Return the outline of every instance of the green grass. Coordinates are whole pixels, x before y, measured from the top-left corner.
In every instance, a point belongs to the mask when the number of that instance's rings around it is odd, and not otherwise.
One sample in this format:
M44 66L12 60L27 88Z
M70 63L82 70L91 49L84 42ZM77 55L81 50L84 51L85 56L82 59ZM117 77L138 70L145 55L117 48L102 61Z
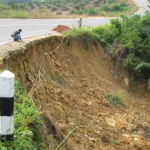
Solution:
M126 105L125 100L124 102L125 96L123 92L119 92L116 94L112 94L112 93L105 96L107 100L108 101L112 104L115 105Z
M19 150L27 150L31 149L36 150L42 150L46 148L46 146L44 143L44 138L42 134L41 136L42 129L40 128L42 128L40 124L43 122L40 112L35 110L34 107L32 100L28 99L26 96L26 91L24 90L23 89L19 83L18 79L16 77L15 82L15 87L14 106L14 124L15 128L14 133L14 141L12 142L7 142L1 143L0 141L0 149L3 150L14 150L12 149ZM35 136L36 133L36 138Z
M23 18L21 19L31 18L30 13L28 11L24 10L18 10L20 11L16 10L6 9L8 10L4 10L1 14L0 12L0 18Z
M107 46L113 42L113 37L115 36L112 31L115 28L111 25L105 24L107 25L99 26L95 27L95 28L87 26L88 27L77 28L77 27L63 33L66 37L65 40L66 38L66 43L68 43L68 45L71 40L75 41L79 41L82 42L83 46L86 48L88 48L89 45L94 44L96 47L98 43L99 42L103 47Z
M88 49L88 46L92 44L98 45L97 44L97 42L100 41L99 36L95 33L93 32L93 28L91 27L84 27L82 28L74 28L71 30L64 32L64 34L66 37L66 43L69 44L69 43L72 39L75 43L75 41L79 41L82 42L84 48Z

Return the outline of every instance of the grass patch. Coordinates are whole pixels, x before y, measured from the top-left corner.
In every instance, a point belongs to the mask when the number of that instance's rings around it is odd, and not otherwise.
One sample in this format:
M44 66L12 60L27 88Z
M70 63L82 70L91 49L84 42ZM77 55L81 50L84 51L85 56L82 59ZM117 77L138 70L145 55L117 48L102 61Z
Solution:
M69 45L70 40L77 41L83 42L82 43L85 48L88 48L89 45L94 44L96 47L99 42L103 47L107 46L112 43L115 35L116 35L116 31L112 32L112 30L115 28L113 27L115 26L111 25L106 24L108 25L99 26L95 27L95 28L87 26L88 27L76 28L71 29L73 30L66 31L63 33L66 37L65 40L66 38L66 43L68 43Z
M119 145L118 141L113 140L110 142L116 144L114 145Z
M34 107L34 105L32 101L26 97L26 91L24 90L23 89L19 83L18 79L16 77L15 82L15 86L14 105L14 124L15 128L14 133L14 141L12 142L7 142L1 143L0 141L0 146L1 150L14 150L12 149L19 150L24 150L31 149L38 150L42 150L46 149L46 145L44 143L44 138L41 134L42 130L41 128L42 128L40 124L43 122L40 112L35 110ZM0 74L2 72L1 70ZM35 134L36 136L36 137L34 136Z
M70 40L73 40L74 42L78 41L76 42L81 41L82 43L84 48L88 49L88 46L92 44L97 45L97 42L100 41L99 36L95 33L93 32L93 28L89 27L84 27L82 28L74 28L71 30L64 32L64 33L66 37L66 43L69 44Z
M116 95L112 94L112 93L105 96L108 102L109 101L111 104L116 105L126 105L125 100L124 102L125 96L123 92L118 92Z

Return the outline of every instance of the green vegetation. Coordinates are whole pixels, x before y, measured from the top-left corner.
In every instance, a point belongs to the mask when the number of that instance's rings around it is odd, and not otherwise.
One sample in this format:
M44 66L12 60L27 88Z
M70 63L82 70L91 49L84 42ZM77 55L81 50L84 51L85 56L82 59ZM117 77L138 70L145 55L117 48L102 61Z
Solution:
M149 73L150 65L150 50L149 52L150 46L150 22L149 24L150 18L150 13L146 11L146 15L142 17L138 15L135 15L129 18L125 16L122 16L122 22L116 19L111 21L111 25L112 23L114 25L116 30L117 30L117 34L114 40L115 45L112 47L111 52L116 60L116 62L119 61L119 63L126 67L128 70L130 74L134 74L135 78L140 79L149 79L150 77L150 71ZM121 51L120 49L118 45L122 46L121 47ZM114 46L115 46L115 50L114 51Z
M100 42L101 45L110 53L111 53L115 61L116 65L118 65L122 67L125 67L129 72L130 76L134 76L135 79L142 80L148 80L150 77L150 23L150 13L146 12L145 16L142 17L138 15L134 15L131 17L124 16L122 15L120 20L118 19L113 19L111 20L109 25L100 26L94 27L96 28L89 27L85 27L78 29L73 29L72 31L68 31L65 33L67 43L69 43L70 39L79 40L85 42L83 43L88 43L92 42L95 43L95 41Z
M117 4L114 0L105 0L105 5L103 0L91 0L93 1L85 0L63 0L65 1L55 0L51 1L47 0L49 1L42 1L44 2L39 1L35 1L27 3L23 3L21 4L9 2L8 6L0 5L0 18L57 18L58 15L61 15L62 18L64 13L64 19L66 16L66 10L67 12L67 17L74 15L102 16L106 15L109 16L118 16L121 14L130 14L137 10L137 6L135 5L133 1L129 2L125 2L124 0L120 0ZM40 13L43 12L46 12L42 10L47 10L48 13L44 15ZM56 12L58 12L63 12L60 14ZM23 14L25 13L26 15ZM46 15L49 14L51 15Z
M43 121L42 120L40 112L39 112L34 109L34 105L32 101L26 97L26 91L24 91L19 83L19 82L16 78L15 83L15 91L14 102L15 100L14 109L14 123L15 127L14 134L14 141L12 142L7 142L1 143L0 141L0 149L3 150L14 150L12 149L19 150L26 150L28 149L41 150L45 149L46 145L44 143L44 138L42 134L41 136L42 130L42 125L41 125Z
M119 145L118 141L112 140L111 143L115 143L113 144Z
M64 32L64 33L66 37L66 41L69 45L70 40L77 41L75 40L82 41L83 45L87 46L93 44L97 45L97 41L98 42L103 46L108 46L113 42L113 38L114 38L116 34L115 35L115 30L114 26L110 25L106 25L102 26L98 26L94 28L92 27L87 26L89 27L78 28L74 28L71 30Z
M123 92L118 92L116 95L112 94L112 93L105 96L107 100L108 101L112 104L115 105L126 105L124 100L125 98L125 96Z

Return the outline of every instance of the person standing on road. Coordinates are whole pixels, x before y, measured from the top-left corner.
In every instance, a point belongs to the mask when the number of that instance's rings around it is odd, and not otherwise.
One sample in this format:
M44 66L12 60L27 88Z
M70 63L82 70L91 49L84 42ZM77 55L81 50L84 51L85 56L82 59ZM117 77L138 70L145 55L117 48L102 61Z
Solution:
M10 36L15 40L13 41L20 41L18 42L22 41L23 42L22 38L21 40L21 35L20 35L22 31L22 29L20 29L16 31Z
M82 26L82 18L80 18L79 22L78 20L79 26L80 29Z

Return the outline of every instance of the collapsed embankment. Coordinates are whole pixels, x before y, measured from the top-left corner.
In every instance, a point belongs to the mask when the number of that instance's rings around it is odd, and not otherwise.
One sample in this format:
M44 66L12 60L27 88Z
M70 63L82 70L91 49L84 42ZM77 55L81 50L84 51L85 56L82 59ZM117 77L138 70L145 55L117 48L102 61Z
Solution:
M68 149L72 150L87 149L94 150L92 149L100 150L115 149L126 150L130 149L141 150L146 150L150 149L150 129L149 118L150 110L149 101L145 98L139 99L136 95L128 93L128 87L126 87L127 83L121 82L117 82L114 76L113 61L111 57L107 55L100 45L96 47L92 45L85 49L80 41L71 41L67 46L65 39L62 35L54 35L50 36L43 36L43 38L32 39L23 44L22 43L10 44L7 46L1 48L0 55L0 69L6 68L14 72L16 76L20 78L20 82L24 87L27 86L28 92L28 96L33 99L36 106L38 108L55 124L53 124L58 130L62 137L65 137L76 127L75 131L68 137ZM125 91L127 107L115 106L106 101L105 95L118 92L121 91ZM51 132L47 132L47 137L51 138ZM124 73L122 76L122 80L127 79ZM52 125L47 122L46 126Z

